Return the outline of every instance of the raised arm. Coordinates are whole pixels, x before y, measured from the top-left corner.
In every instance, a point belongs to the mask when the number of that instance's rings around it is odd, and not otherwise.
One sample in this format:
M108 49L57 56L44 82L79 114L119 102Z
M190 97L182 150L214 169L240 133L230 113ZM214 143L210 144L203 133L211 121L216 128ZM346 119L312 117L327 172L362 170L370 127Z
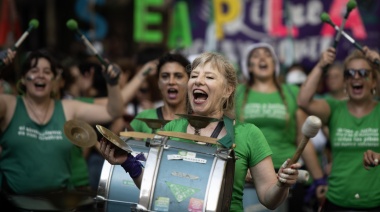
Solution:
M66 119L78 118L91 124L96 124L105 123L113 120L121 116L122 116L123 110L122 100L118 83L119 72L114 70L112 65L110 65L107 70L104 74L107 82L108 98L107 105L97 104L90 104L73 100L62 100L65 109Z
M297 100L299 107L309 114L318 116L322 121L323 123L327 123L327 121L330 115L330 108L326 101L322 99L314 99L313 96L315 95L319 82L323 75L323 70L327 65L332 64L335 58L335 49L331 47L324 52L323 52L321 57L319 61L308 76L306 80L301 87Z
M17 51L12 51L12 50L8 48L7 50L0 51L0 59L3 64L0 63L0 70L11 63L12 63L13 59L15 58L16 52Z
M380 61L380 57L379 53L375 51L370 49L366 46L364 46L363 49L365 56L371 61ZM380 68L378 63L378 71L380 71Z
M135 96L137 91L142 83L146 78L146 77L150 75L154 75L156 72L157 64L157 60L153 60L145 64L136 74L132 79L131 81L126 84L122 89L121 87L121 92L122 104L125 105L129 103L134 97ZM95 105L96 104L106 105L108 102L108 98L101 97L103 98L96 98L94 101Z

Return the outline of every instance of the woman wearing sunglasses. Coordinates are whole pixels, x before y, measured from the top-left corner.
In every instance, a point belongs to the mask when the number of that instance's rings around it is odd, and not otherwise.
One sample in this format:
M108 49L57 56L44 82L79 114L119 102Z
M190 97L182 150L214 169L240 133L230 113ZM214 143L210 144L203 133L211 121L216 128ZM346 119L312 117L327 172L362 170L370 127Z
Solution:
M320 187L316 191L326 191L323 207L323 211L345 211L349 210L372 211L380 211L380 182L378 178L380 174L380 169L365 170L363 166L363 153L368 150L380 152L380 137L379 133L380 123L380 106L374 99L376 90L379 67L372 63L375 59L380 59L379 54L365 47L363 52L355 51L346 58L344 64L344 75L345 89L348 96L347 100L339 101L331 99L314 99L312 98L317 88L318 82L323 74L324 67L330 64L334 61L336 52L334 48L330 48L323 53L320 60L309 75L306 81L301 88L298 98L298 105L308 113L318 116L323 122L329 126L332 158L332 168L331 173L328 179L328 189Z

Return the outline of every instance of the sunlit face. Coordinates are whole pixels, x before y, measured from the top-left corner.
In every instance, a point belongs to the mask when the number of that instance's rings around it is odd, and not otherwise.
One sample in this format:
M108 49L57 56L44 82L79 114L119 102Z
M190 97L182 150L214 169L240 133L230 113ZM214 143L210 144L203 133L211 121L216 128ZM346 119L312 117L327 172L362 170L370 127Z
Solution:
M327 74L326 83L329 90L330 91L334 92L335 91L339 91L343 90L344 86L344 83L343 70L337 67L334 67L330 69Z
M346 89L350 99L355 100L361 100L372 99L373 97L371 91L373 89L376 87L376 81L373 77L373 72L372 74L371 68L367 61L363 59L354 59L347 64L347 70L352 70L352 73L355 73L354 76L350 76L345 73L345 83ZM357 70L366 70L367 76L362 76L361 77Z
M158 86L161 92L164 102L170 105L174 106L186 101L187 85L189 78L186 72L186 70L183 66L176 62L168 62L161 67L159 75Z
M222 112L222 107L224 102L231 94L231 89L229 89L224 76L214 67L208 63L203 66L199 66L192 70L188 84L188 93L190 104L195 114L195 115L208 116L214 117L219 116Z
M272 78L275 71L275 66L274 59L272 54L268 48L263 47L261 48L257 48L252 51L250 55L249 62L249 71L253 74L255 79L265 79Z
M53 87L53 83L54 74L51 68L50 62L47 59L43 58L39 58L36 67L31 68L25 75L23 78L24 84L25 84L27 93L37 96L50 96ZM32 64L34 64L36 60L32 60Z

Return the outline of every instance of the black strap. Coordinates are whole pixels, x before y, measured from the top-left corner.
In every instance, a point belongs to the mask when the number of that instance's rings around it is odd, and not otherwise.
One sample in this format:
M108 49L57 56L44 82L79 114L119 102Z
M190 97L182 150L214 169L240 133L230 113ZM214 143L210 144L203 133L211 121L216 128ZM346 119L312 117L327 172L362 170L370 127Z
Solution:
M156 107L156 112L159 120L164 120L163 114L162 111L162 107L158 107L157 109Z
M221 131L224 126L224 122L222 121L220 121L214 130L210 137L213 138L217 138Z

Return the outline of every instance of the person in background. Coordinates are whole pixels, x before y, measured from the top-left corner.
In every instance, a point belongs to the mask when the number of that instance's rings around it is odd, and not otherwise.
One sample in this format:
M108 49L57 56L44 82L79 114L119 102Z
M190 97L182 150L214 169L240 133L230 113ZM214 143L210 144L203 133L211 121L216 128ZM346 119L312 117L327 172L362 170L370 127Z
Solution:
M178 118L177 114L186 114L186 105L187 83L189 79L189 74L186 69L191 64L183 55L177 54L167 53L158 60L156 75L159 89L164 102L163 106L149 110L145 110L141 112L132 120L131 125L133 131L137 131L141 132L152 133L152 129L148 127L146 123L136 118L147 118L151 119L172 120Z
M297 107L297 97L299 90L298 86L286 84L280 84L277 79L280 72L280 65L278 59L272 46L266 43L255 43L245 49L241 62L242 71L246 79L246 83L239 85L236 92L236 107L235 105L236 118L245 123L251 123L257 126L263 133L273 153L272 157L275 170L279 170L284 160L292 157L302 137L301 128L306 118L306 114ZM323 180L323 173L318 160L313 144L308 142L302 154L302 158L306 165L307 169L311 174L314 179ZM284 211L293 211L299 209L300 203L299 195L294 195L281 207L277 210ZM251 175L248 171L247 178L247 192L252 189L250 185ZM303 185L296 184L295 189L290 191L299 191L298 186L303 188ZM253 204L248 202L246 204Z
M84 160L82 156L75 159L72 155L74 146L66 137L63 132L63 127L66 121L74 119L79 119L92 124L109 121L122 115L122 110L120 89L117 85L119 73L111 66L101 72L106 79L109 101L107 105L99 105L89 104L73 100L57 100L50 97L53 90L54 79L57 75L56 62L48 52L43 50L29 52L21 70L20 90L25 93L20 96L8 95L4 94L0 95L0 115L1 121L0 126L2 133L0 137L0 145L2 149L0 160L1 202L2 208L11 205L8 201L8 195L34 195L41 192L48 197L48 193L59 190L73 189L72 172L73 160Z
M309 75L306 81L301 88L298 98L298 105L308 113L319 117L329 128L332 159L331 173L328 177L328 187L322 186L317 188L319 198L324 199L322 211L380 211L380 184L378 177L380 173L380 169L375 169L368 171L363 168L363 152L370 150L376 152L380 152L380 136L379 132L380 124L380 106L374 98L377 82L379 67L372 62L380 59L379 54L367 47L363 47L363 52L358 51L354 51L345 58L344 65L344 84L348 98L345 100L338 100L330 98L324 99L319 99L313 98L316 91L318 82L323 75L324 68L335 61L336 51L332 46L323 52L319 61Z

